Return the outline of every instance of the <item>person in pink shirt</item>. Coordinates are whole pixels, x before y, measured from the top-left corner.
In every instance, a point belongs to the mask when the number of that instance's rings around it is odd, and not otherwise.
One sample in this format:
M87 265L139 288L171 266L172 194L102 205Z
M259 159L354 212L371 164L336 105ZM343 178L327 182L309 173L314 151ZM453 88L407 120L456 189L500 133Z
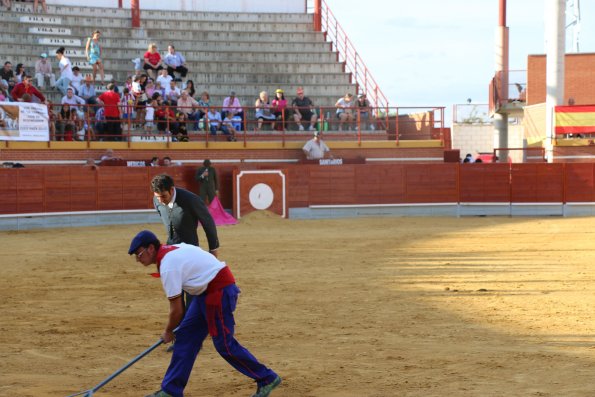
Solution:
M147 52L145 52L144 57L144 64L143 68L148 74L151 78L155 79L159 71L163 69L161 57L157 49L157 45L154 43L149 44Z
M278 131L285 131L285 123L287 119L287 101L284 96L284 90L278 88L275 92L275 97L271 102L273 113L279 122L276 126Z

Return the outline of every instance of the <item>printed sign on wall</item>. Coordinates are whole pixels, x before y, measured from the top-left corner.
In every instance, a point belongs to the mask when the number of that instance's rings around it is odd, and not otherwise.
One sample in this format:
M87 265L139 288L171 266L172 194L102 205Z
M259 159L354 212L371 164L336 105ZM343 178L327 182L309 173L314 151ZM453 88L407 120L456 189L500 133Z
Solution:
M0 140L25 141L49 141L49 134L48 113L47 106L42 104L18 102L0 102Z

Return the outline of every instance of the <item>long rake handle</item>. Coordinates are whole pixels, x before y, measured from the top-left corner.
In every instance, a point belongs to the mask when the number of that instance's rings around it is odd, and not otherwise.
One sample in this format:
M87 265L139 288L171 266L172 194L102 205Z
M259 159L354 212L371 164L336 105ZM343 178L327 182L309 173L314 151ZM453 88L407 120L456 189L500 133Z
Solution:
M68 396L69 397L79 396L80 395L85 394L85 396L92 396L94 392L95 392L104 386L127 369L141 359L147 355L162 344L163 344L163 340L161 338L160 340L144 351L137 356L133 359L97 385L91 389Z

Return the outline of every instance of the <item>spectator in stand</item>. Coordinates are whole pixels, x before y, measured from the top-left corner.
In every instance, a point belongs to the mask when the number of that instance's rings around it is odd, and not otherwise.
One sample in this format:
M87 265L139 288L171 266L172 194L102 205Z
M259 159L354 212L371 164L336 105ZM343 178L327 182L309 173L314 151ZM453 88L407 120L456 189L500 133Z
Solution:
M67 90L67 94L61 98L61 104L67 103L71 105L71 109L76 111L81 119L84 119L84 107L80 107L79 105L85 105L86 101L82 98L74 94L74 90L71 86Z
M153 80L154 79L148 78L147 81L147 83L144 91L147 96L147 98L151 98L152 96L155 92L155 84Z
M132 89L132 76L128 76L125 81L124 86L124 87L128 88L131 93Z
M95 118L94 125L95 136L101 141L103 141L103 137L105 133L106 129L106 121L105 116L104 109L105 108L102 107L98 108L95 114Z
M83 83L80 88L79 92L79 96L86 101L87 104L94 105L97 103L96 99L96 94L95 87L93 83L92 75L86 75Z
M313 138L306 143L302 149L308 160L316 160L323 159L326 153L330 152L329 147L321 140L320 133L316 131Z
M158 82L161 84L161 87L165 88L170 86L170 82L173 81L173 77L169 75L166 69L162 69L159 73L159 75L156 80Z
M127 122L131 122L134 117L135 98L126 86L123 91L123 94L120 101L121 109L123 115L123 119Z
M168 101L163 101L161 105L156 110L157 128L160 133L170 134L172 130L176 130L176 123L177 121L174 113Z
M188 90L183 90L179 99L177 102L177 108L178 112L185 114L185 118L192 121L198 122L198 114L196 111L196 109L199 105L197 101L189 95ZM198 124L196 123L195 127L195 131L198 130Z
M15 85L11 93L12 98L16 101L25 102L24 95L28 94L31 98L30 101L37 103L45 103L46 99L42 93L38 89L32 85L32 76L27 75L23 78L23 82Z
M359 121L365 130L365 123L370 123L369 126L370 130L375 130L375 120L374 113L371 108L369 102L366 97L363 93L358 96L358 99L356 103L356 107L358 112Z
M8 85L8 88L9 92L12 91L13 87L17 84L16 83L14 72L12 69L12 63L8 61L6 61L3 68L0 72L0 79L6 81Z
M161 57L157 49L157 45L154 43L149 44L147 52L145 52L144 57L144 63L143 68L148 74L151 78L155 79L158 72L163 69Z
M183 55L176 51L174 46L170 44L168 47L168 52L165 56L163 60L164 65L167 67L167 71L172 78L175 79L174 71L180 73L181 77L185 78L188 72L188 68L186 66L186 61Z
M119 108L120 96L114 91L115 85L111 82L107 87L108 91L105 92L98 97L98 103L103 106L106 120L106 130L107 140L111 140L118 141L122 139L121 121L120 106Z
M353 113L353 95L350 93L346 93L344 97L341 98L336 102L335 107L337 108L336 112L336 116L339 121L339 125L338 130L341 131L343 130L343 124L348 122L347 129L350 130L351 128L351 124L354 120Z
M12 4L11 5L11 0L2 0L2 2L3 6L5 6L10 12L11 8Z
M260 131L262 127L264 120L271 121L272 123L272 128L274 131L274 127L276 118L271 109L272 107L269 100L268 93L265 91L261 91L259 96L255 102L255 117L257 121L257 126L255 131Z
M216 169L212 167L210 159L204 159L202 167L198 168L195 174L195 180L200 184L199 191L199 196L204 203L211 203L218 194L218 190L219 186L217 174Z
M171 104L175 106L177 102L181 95L181 92L176 82L172 80L170 83L169 87L166 88L165 93L165 97Z
M79 96L81 85L84 79L84 76L80 73L80 69L77 65L72 68L72 74L73 72L72 78L70 84L70 86L74 88L74 93Z
M160 166L159 162L159 158L157 156L153 156L150 161L149 166L153 167L157 167Z
M292 103L292 107L294 112L293 116L294 120L300 131L304 131L304 127L302 123L304 121L310 122L309 131L315 131L315 126L317 119L317 115L313 112L314 106L312 101L308 97L304 96L304 91L302 87L298 87L296 94L296 98L293 99Z
M162 161L163 166L172 166L172 162L170 157L169 156L165 156Z
M224 119L222 121L221 127L221 131L226 135L228 136L228 141L236 141L236 133L237 131L234 125L235 124L233 119L229 113L228 113Z
M193 97L197 94L196 93L193 80L187 80L185 84L184 85L184 89L186 89L191 97L195 98Z
M207 91L203 91L201 94L201 98L198 102L199 107L198 114L198 120L205 118L206 115L211 105L210 102L210 95ZM205 124L206 127L206 121L204 124Z
M8 90L8 83L4 80L0 80L0 101L7 102L12 102L13 100Z
M165 95L165 90L159 81L156 81L155 84L154 89L154 93L159 93L163 98Z
M57 119L57 131L56 140L61 141L72 141L74 134L76 122L76 112L72 109L68 103L62 105L62 108L58 114Z
M151 138L148 135L152 134L154 125L155 113L157 106L158 101L157 100L158 97L152 97L145 107L145 119L144 130L147 135L146 137L147 139Z
M24 65L22 63L18 63L16 67L15 75L16 83L17 84L22 82L24 77L26 73Z
M223 118L228 114L226 113L231 113L232 117L239 116L243 120L244 115L239 98L236 97L236 93L232 90L229 97L226 97L223 102L223 105L221 113Z
M277 89L275 93L276 96L271 103L272 105L272 110L276 120L280 122L280 127L276 128L281 131L285 131L285 123L287 116L286 107L287 109L287 101L284 96L284 91L281 89Z
M49 78L49 84L52 88L56 85L55 75L53 72L51 62L47 61L48 56L47 53L42 53L39 60L36 62L35 69L35 74L37 81L38 87L43 89L45 85L45 80Z
M71 81L73 77L72 66L70 60L64 55L65 51L65 47L60 47L56 52L56 56L59 61L60 77L56 83L56 88L64 95L66 95L67 89L70 85Z
M176 129L174 130L174 134L177 135L173 139L178 141L179 142L188 142L187 126L187 122L188 122L186 114L180 111L177 115Z
M207 115L208 127L210 131L211 135L216 136L217 132L219 129L222 120L221 115L217 110L213 108L209 108Z
M102 49L99 41L101 34L99 30L95 30L92 34L88 39L86 45L85 52L87 59L89 63L93 68L93 82L97 81L96 80L97 71L99 70L101 77L101 84L104 85L105 76L104 71L102 60Z

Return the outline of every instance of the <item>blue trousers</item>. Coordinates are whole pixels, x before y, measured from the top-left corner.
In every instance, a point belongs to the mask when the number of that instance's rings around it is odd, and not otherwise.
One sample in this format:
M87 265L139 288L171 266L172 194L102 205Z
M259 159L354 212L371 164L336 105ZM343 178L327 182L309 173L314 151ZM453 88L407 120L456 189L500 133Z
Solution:
M178 329L171 361L162 383L162 390L176 397L183 397L183 391L188 381L195 361L205 339L208 335L208 331L205 300L206 296L202 294L194 297L183 320ZM234 331L235 323L233 315L240 290L236 285L232 284L223 289L222 304L222 312L216 315L217 336L211 337L217 351L230 365L243 374L255 380L259 386L266 385L278 377L276 373L262 364L245 348L234 338Z

